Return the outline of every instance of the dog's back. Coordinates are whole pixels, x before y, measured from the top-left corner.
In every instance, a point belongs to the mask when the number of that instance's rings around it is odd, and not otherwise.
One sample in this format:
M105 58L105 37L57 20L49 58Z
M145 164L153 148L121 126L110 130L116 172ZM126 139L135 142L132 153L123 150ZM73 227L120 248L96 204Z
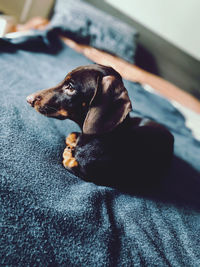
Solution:
M75 158L82 163L82 178L97 184L119 187L148 186L156 182L166 174L172 160L174 139L170 132L164 127L156 123L138 118L134 118L132 119L128 116L125 121L112 132L102 135L82 135L79 140L75 152Z

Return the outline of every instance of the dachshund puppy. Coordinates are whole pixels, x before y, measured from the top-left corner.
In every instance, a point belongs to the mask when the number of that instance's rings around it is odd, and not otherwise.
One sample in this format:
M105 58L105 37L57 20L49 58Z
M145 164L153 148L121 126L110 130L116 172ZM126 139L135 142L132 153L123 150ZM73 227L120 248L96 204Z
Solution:
M27 102L39 112L46 116L59 119L70 119L76 122L81 128L81 133L74 132L67 137L66 142L67 146L63 154L63 166L85 180L93 182L99 185L103 185L115 187L122 189L126 188L130 189L136 186L148 186L162 177L166 172L170 165L173 153L173 147L174 139L171 133L163 126L147 119L135 117L131 118L129 114L132 109L131 103L120 74L110 67L94 64L95 65L82 66L77 68L68 74L62 82L55 87L37 92L27 97Z

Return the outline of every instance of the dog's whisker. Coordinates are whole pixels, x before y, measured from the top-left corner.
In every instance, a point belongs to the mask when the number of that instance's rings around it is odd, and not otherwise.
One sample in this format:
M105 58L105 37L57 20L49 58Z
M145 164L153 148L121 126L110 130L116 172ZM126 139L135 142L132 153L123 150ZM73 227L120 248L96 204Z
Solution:
M46 105L46 107L52 110L57 112L59 110L55 108L48 105Z

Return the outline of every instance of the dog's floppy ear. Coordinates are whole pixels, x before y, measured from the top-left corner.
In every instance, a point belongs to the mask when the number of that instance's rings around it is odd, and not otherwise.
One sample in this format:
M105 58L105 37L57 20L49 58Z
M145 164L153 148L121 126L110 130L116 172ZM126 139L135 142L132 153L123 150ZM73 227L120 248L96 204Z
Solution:
M105 76L101 79L99 78L97 82L97 87L95 91L94 95L90 103L88 112L85 119L83 126L83 133L90 134L100 134L108 132L112 130L123 121L131 110L132 109L130 100L126 89L123 84L122 80L113 76Z

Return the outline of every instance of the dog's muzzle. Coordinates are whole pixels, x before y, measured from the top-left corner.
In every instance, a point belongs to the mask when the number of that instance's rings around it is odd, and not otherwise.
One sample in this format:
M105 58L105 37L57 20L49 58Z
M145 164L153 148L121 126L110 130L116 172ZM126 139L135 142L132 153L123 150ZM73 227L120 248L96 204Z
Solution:
M33 108L36 101L40 101L41 99L41 97L39 96L37 96L33 94L28 96L27 97L26 99L29 104L30 104Z

